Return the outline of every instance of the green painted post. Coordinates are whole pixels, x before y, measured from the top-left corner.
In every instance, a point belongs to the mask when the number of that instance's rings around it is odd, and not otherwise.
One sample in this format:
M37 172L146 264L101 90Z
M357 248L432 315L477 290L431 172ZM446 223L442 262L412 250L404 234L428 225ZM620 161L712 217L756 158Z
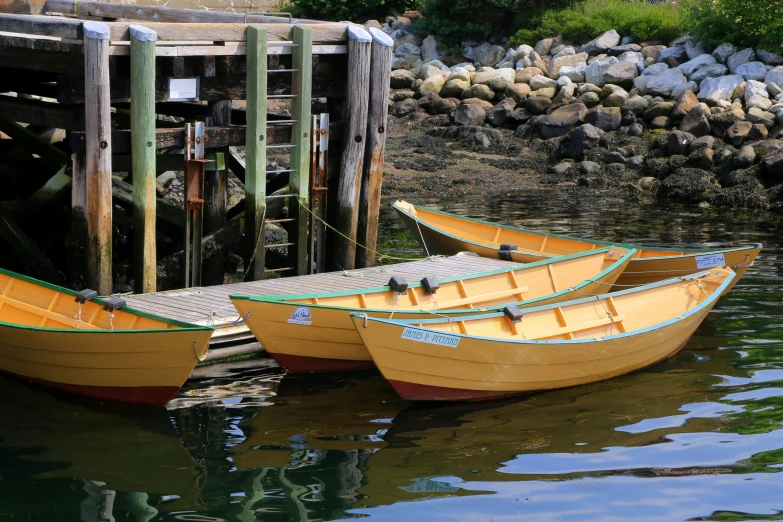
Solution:
M296 146L291 149L290 161L291 169L297 169L290 174L290 188L300 204L291 203L289 211L296 220L296 244L289 252L297 275L304 275L309 273L307 254L308 248L307 236L309 228L309 214L305 209L309 208L310 158L311 142L310 138L311 122L312 70L312 29L297 24L293 29L292 39L294 44L292 60L292 66L295 71L292 75L292 94L297 95L292 100L291 112L294 123L292 129L292 144Z
M267 66L267 34L265 29L259 25L248 25L246 34L247 44L246 133L246 160L245 181L246 199L245 234L247 243L246 272L252 280L264 279L265 258L264 221L266 205L266 170Z
M131 139L133 194L133 219L134 233L133 256L134 288L137 293L150 293L156 291L156 153L155 118L155 51L157 35L154 31L139 25L130 25L131 76Z

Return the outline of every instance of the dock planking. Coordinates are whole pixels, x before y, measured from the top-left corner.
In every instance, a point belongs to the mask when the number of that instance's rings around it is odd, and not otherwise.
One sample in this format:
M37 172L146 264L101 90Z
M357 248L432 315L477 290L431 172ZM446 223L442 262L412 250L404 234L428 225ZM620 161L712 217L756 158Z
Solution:
M216 329L212 343L240 340L252 337L246 325L232 325L239 317L230 300L228 295L265 295L300 294L358 289L385 285L392 275L401 276L412 283L428 276L434 276L440 279L496 270L516 265L517 263L465 254L448 257L440 257L348 271L331 272L283 278L186 289L130 296L126 299L129 306L139 310L172 319L203 325L213 325Z

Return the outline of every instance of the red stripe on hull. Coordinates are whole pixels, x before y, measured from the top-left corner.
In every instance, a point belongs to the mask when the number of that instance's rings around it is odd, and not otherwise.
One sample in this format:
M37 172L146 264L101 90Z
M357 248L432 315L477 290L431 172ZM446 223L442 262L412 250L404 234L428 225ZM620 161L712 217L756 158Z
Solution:
M181 387L163 386L127 387L93 386L59 383L41 379L32 378L0 370L3 374L32 383L70 393L102 400L136 404L154 405L159 406L164 405L176 395Z
M488 400L517 395L526 394L535 392L535 390L525 391L493 391L458 389L418 384L395 380L388 380L400 397L406 400L434 401ZM662 358L646 367L652 366L670 358L683 349L687 344L690 339L690 335L687 340Z
M373 361L330 359L269 353L275 360L288 371L292 373L315 373L336 372L365 370L375 368Z

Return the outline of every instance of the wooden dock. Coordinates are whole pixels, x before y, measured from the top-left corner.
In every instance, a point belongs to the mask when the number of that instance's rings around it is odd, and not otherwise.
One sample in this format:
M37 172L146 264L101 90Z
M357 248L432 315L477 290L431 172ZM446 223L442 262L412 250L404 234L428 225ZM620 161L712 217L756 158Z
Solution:
M320 292L355 289L385 285L393 274L400 276L411 282L418 281L427 276L434 276L440 279L505 268L517 264L510 262L464 254L450 257L436 258L341 272L333 272L268 280L187 289L132 296L127 297L128 305L136 309L174 319L202 325L212 325L217 329L211 342L215 344L253 339L245 324L233 325L239 318L228 296L233 294L256 295L271 295Z

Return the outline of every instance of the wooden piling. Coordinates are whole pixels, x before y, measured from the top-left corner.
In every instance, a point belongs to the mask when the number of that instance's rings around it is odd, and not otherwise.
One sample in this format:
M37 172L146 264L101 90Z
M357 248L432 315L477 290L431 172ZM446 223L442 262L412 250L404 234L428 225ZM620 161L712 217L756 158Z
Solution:
M357 237L357 242L367 248L357 247L356 260L356 267L370 267L375 265L375 255L380 204L389 99L391 66L393 57L393 39L383 32L375 28L369 28L373 40L372 45L370 76L370 93L367 140L362 176Z
M134 241L133 248L134 287L136 293L150 293L156 291L156 147L155 124L155 51L157 35L154 31L140 25L130 25L131 77L131 127L133 131L131 137L132 160Z
M355 268L355 261L359 200L366 139L369 98L369 82L372 38L369 33L359 26L351 24L348 28L348 65L346 101L343 119L343 149L340 166L335 227L341 235L335 235L331 269L346 270Z
M109 26L98 22L85 22L83 26L85 71L85 131L86 137L85 150L88 232L89 238L87 284L101 295L110 295L112 291L112 219L111 146L111 118L109 72Z
M296 245L289 252L293 267L297 275L309 274L309 265L307 257L308 245L309 214L306 210L309 206L309 173L311 140L310 139L312 92L312 30L307 26L295 25L292 32L292 39L294 47L292 54L292 93L291 116L294 121L292 128L292 147L290 157L290 169L296 169L290 175L289 182L292 194L294 194L298 201L290 200L289 213L295 220Z
M264 279L265 255L264 226L266 203L266 138L267 54L267 31L258 25L249 25L247 29L247 104L246 109L247 119L245 173L245 235L247 243L247 256L245 261L247 280Z
M223 228L226 223L228 174L226 169L208 168L204 173L204 193L205 197L204 210L204 235L209 235ZM223 284L225 259L221 251L206 260L203 265L202 278L202 285L212 285ZM220 127L228 127L231 122L231 100L226 100L208 102L208 124ZM223 153L224 159L228 154L228 146L217 150Z

